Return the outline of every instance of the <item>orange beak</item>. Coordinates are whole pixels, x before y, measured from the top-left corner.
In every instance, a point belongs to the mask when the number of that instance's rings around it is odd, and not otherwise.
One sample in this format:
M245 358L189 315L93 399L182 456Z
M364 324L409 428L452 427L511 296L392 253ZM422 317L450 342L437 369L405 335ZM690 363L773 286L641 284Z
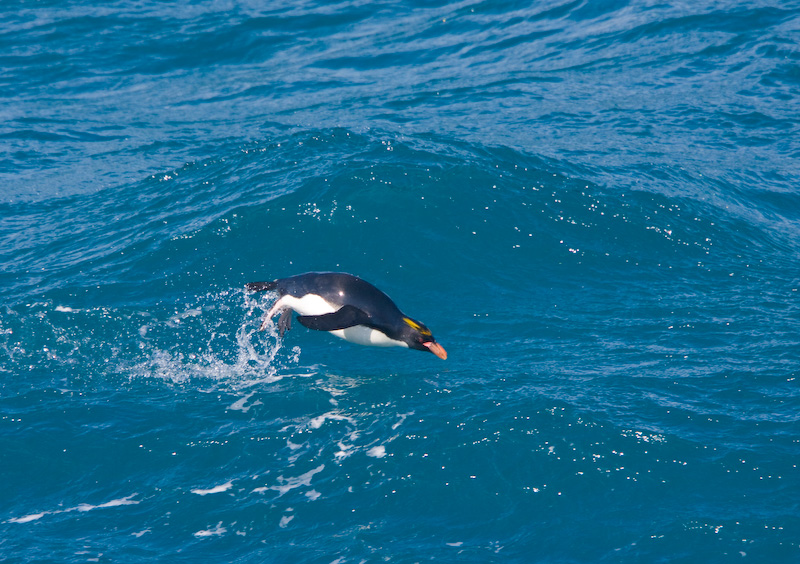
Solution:
M433 341L429 342L422 343L427 347L428 347L431 352L441 359L446 360L447 358L447 353L443 347L437 343Z

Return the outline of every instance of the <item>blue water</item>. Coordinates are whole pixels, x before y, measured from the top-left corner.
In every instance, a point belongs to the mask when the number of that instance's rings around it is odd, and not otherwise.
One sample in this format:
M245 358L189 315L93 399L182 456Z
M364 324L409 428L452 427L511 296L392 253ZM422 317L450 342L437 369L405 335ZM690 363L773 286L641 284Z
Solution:
M0 16L0 556L4 562L221 562L254 563L462 562L622 563L800 562L800 4L765 2L328 2L7 0ZM447 361L416 351L360 347L296 325L284 338L257 329L271 296L245 294L243 284L313 270L351 271L383 289L408 314L428 325L449 354Z

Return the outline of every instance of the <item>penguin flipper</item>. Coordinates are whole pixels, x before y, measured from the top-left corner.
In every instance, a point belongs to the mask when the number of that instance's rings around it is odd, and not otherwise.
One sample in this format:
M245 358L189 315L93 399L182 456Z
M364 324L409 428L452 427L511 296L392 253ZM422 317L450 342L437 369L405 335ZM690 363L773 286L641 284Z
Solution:
M310 329L324 331L331 331L343 329L359 325L367 325L371 319L363 310L351 305L345 305L336 312L314 316L309 315L305 316L298 316L298 321L304 326Z

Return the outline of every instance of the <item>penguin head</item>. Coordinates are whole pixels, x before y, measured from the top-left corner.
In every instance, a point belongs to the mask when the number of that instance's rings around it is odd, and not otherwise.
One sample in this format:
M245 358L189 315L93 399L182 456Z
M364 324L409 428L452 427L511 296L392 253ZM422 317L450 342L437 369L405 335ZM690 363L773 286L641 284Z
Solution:
M447 354L444 348L436 342L430 330L424 324L407 317L403 317L403 325L400 336L401 340L407 344L410 348L418 350L431 352L443 360L447 358Z

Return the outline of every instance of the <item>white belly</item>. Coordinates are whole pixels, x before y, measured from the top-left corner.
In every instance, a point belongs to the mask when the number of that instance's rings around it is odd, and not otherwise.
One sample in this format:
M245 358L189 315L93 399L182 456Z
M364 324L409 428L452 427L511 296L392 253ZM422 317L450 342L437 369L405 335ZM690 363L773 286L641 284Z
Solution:
M270 319L283 310L289 308L301 315L322 315L335 312L339 309L328 302L318 295L314 294L307 294L299 299L290 295L284 295L272 306L267 314L266 319ZM358 344L370 346L392 346L409 347L406 343L392 339L381 332L368 327L361 325L333 331L329 333L345 340Z
M314 294L307 294L301 298L298 298L288 295L283 296L272 306L267 314L268 318L274 317L280 311L287 308L292 309L300 315L321 315L337 311L338 309L318 295Z
M380 331L365 326L359 325L344 329L332 331L330 333L348 341L362 345L387 347L394 346L409 347L406 343L399 341L390 338Z

